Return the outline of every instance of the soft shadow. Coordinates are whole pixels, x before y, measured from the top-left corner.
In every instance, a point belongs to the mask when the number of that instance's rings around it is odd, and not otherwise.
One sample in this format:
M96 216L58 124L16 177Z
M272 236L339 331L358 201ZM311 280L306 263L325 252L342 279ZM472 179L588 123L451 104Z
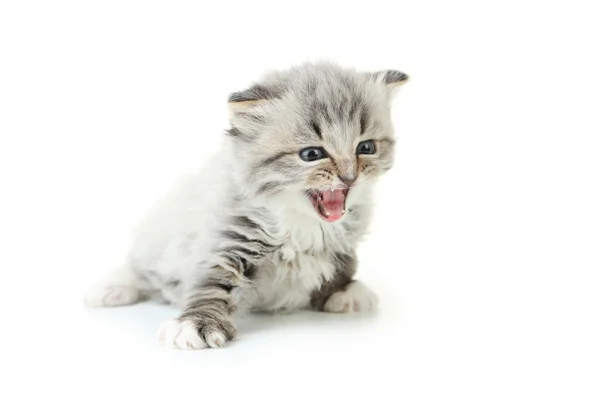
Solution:
M302 310L287 314L253 313L235 320L239 338L247 339L265 334L292 334L301 331L307 334L313 333L318 334L325 331L343 334L350 331L356 331L372 324L378 317L377 312L337 314ZM180 311L174 307L150 302L121 307L89 309L85 310L85 320L91 324L90 328L112 330L116 328L122 333L127 332L136 336L142 345L147 345L155 340L157 330L162 322L168 319L176 318Z
M342 330L355 329L365 325L370 324L377 318L378 312L338 314L303 310L287 314L253 313L244 317L238 321L238 331L242 334L252 334L257 332L297 330L299 328L306 330L310 330L314 329L319 330L325 329L330 330Z

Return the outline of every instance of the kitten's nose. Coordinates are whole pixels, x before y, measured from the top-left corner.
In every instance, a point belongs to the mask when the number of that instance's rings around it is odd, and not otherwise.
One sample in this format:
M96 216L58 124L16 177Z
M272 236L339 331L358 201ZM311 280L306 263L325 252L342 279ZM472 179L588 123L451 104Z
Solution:
M357 166L355 161L348 159L344 159L336 162L337 166L337 171L339 179L345 184L349 186L355 182L357 178Z
M357 178L356 175L352 174L350 175L338 175L339 179L345 184L348 186L350 186L355 182Z

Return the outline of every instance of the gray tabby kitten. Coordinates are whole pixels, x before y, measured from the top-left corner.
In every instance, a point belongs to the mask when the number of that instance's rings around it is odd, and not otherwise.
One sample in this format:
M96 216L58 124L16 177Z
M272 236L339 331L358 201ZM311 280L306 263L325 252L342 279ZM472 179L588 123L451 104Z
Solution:
M331 312L369 311L377 305L376 296L360 282L353 279L356 269L355 249L370 221L373 185L379 176L393 166L394 136L390 113L390 101L395 88L409 77L398 71L363 73L325 63L300 65L287 71L268 74L247 90L230 94L231 125L222 146L207 167L182 179L173 191L140 225L135 233L132 247L124 265L90 290L85 299L88 306L119 306L152 298L175 304L184 310L178 318L164 323L159 331L159 342L175 348L194 349L222 346L235 336L234 316L245 311L287 311L310 306L315 310Z

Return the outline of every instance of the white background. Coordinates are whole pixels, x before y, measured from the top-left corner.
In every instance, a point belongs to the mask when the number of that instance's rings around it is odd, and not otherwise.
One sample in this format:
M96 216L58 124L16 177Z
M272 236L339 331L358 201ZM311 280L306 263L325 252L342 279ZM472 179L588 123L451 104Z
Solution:
M84 399L161 398L230 398L244 396L271 398L514 399L599 399L600 393L600 112L599 14L591 1L446 1L274 2L257 1L167 2L3 1L0 6L0 151L1 327L0 332L1 398L55 397ZM381 184L373 233L361 249L360 276L381 295L381 311L375 316L335 316L315 313L251 318L240 329L239 340L224 349L193 352L174 351L158 347L154 334L160 323L178 312L168 307L148 304L116 309L86 310L80 300L87 286L107 270L117 265L127 249L129 228L180 173L196 167L216 147L227 125L226 100L228 93L245 88L263 71L321 57L363 70L400 69L413 78L400 91L393 111L398 137L398 162Z

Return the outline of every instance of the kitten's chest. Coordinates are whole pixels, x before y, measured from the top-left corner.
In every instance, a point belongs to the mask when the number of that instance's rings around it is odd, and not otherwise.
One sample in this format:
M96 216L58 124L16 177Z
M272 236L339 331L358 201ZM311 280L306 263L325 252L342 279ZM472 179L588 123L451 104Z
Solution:
M334 266L332 262L332 254L345 248L343 227L323 227L318 224L312 225L300 222L299 225L285 227L284 234L280 239L282 244L275 252L265 259L258 272L255 283L255 296L254 307L263 310L289 310L303 307L308 305L311 293L319 288L324 281L329 280L335 275Z
M334 274L334 267L329 253L323 252L313 254L309 253L286 251L282 248L282 252L276 252L265 259L259 267L254 283L254 293L252 304L255 309L267 311L286 311L305 307L309 304L311 293L319 288L323 282L332 278Z
M279 240L281 244L278 253L281 258L285 260L294 258L294 254L317 254L325 252L343 252L351 247L349 241L351 236L347 230L347 226L342 223L322 223L316 222L312 219L308 220L305 216L299 215L297 216L289 216L281 223L279 231Z

